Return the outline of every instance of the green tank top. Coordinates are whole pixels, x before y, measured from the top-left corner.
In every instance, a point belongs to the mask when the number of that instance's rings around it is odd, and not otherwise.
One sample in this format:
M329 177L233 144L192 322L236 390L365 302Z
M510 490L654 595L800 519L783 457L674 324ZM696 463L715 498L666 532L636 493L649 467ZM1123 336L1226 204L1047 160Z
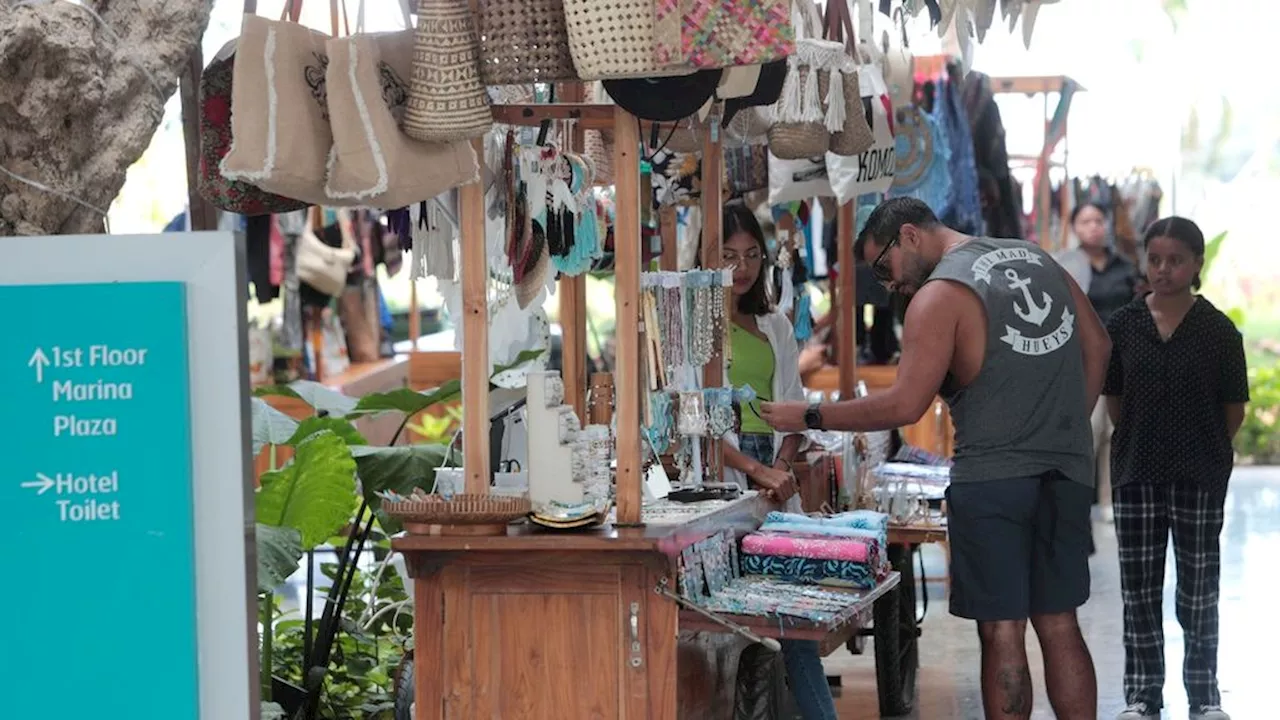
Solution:
M730 382L736 389L748 384L754 389L759 401L771 401L775 368L775 357L770 343L734 323L731 327L731 362L728 372ZM755 413L744 407L742 412L741 430L742 434L772 434L772 428Z

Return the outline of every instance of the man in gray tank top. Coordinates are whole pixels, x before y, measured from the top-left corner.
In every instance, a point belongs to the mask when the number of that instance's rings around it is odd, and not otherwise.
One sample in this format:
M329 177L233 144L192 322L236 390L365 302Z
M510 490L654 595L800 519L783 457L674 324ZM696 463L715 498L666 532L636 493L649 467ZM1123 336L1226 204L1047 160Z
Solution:
M1090 513L1093 491L1091 412L1100 393L1110 352L1110 339L1080 288L1050 256L1030 242L968 237L943 226L926 204L910 197L884 201L871 214L854 248L887 287L912 298L905 317L901 357L894 386L869 397L827 404L763 403L760 414L780 432L818 428L860 432L896 428L916 422L940 393L951 407L956 437L952 483L947 493L951 571L951 613L977 621L982 649L982 687L986 718L1029 719L1033 694L1025 647L1025 626L1030 619L1043 649L1048 696L1060 720L1096 720L1097 691L1094 667L1077 622L1076 610L1089 596Z

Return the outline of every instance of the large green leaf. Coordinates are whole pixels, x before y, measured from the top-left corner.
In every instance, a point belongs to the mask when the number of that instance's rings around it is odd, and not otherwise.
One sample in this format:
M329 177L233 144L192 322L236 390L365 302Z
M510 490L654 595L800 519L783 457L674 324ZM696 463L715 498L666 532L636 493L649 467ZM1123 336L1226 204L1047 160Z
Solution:
M294 390L286 385L269 385L255 388L253 391L253 397L265 397L276 396L292 398L301 400L303 398Z
M420 392L405 388L401 388L383 393L375 393L363 396L348 417L394 412L402 413L407 416L415 415L438 403L449 401L461 395L461 381L452 380L432 390Z
M286 714L282 707L278 704L273 702L261 702L260 707L260 720L284 720Z
M261 451L263 447L269 444L280 445L288 443L298 427L298 423L290 417L276 409L258 397L253 397L251 401L253 455L256 457Z
M263 474L256 500L258 522L274 526L295 528L301 535L303 551L311 549L339 531L350 519L356 509L355 480L356 464L349 447L341 438L331 432L324 431L312 436L296 447L294 459L282 470Z
M389 490L408 497L416 487L429 491L433 488L436 469L443 465L446 447L438 444L421 444L387 447L365 446L354 446L351 450L357 464L360 483L366 499L372 507L379 507L382 501L374 493Z
M340 416L346 416L354 409L357 403L356 399L336 391L321 383L305 380L291 382L289 386L298 396L314 408L317 414L326 414Z
M274 385L256 388L253 392L255 397L278 396L301 400L311 406L317 414L344 416L351 412L357 401L321 383L305 380L298 380L286 386Z
M1228 235L1227 231L1223 231L1208 241L1205 245L1201 274L1203 279L1207 279L1210 275L1210 271L1223 243Z
M324 417L313 417L304 420L298 424L296 430L286 443L292 446L297 446L315 434L325 431L331 432L339 437L349 445L364 445L368 442L349 420L339 417L328 416Z
M503 373L521 366L540 357L546 351L539 349L532 349L530 350L521 351L511 363L504 365L495 365L491 376Z
M258 523L256 527L257 579L259 592L270 592L281 586L298 568L303 552L300 533L296 529L289 527L279 527Z

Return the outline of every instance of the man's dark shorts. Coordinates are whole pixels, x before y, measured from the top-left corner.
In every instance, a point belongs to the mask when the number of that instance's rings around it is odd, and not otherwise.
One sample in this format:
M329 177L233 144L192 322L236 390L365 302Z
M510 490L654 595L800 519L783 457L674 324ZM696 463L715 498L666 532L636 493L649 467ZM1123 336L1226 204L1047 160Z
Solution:
M951 586L950 613L976 621L1021 620L1036 615L1068 612L1085 603L1090 593L1091 506L1095 491L1054 471L1041 477L1007 479L953 484L947 491Z

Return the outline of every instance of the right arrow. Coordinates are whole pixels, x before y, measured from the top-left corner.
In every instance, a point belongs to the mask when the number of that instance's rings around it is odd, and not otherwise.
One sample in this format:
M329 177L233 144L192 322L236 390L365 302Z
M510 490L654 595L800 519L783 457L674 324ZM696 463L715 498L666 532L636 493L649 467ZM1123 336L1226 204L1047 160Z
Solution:
M42 495L54 486L55 481L42 473L36 473L38 480L32 481L28 481L21 484L21 487L29 489L34 488L39 488L37 494Z
M35 367L36 383L43 383L43 374L44 368L50 364L50 361L41 348L37 348L32 355L28 363L28 367Z

